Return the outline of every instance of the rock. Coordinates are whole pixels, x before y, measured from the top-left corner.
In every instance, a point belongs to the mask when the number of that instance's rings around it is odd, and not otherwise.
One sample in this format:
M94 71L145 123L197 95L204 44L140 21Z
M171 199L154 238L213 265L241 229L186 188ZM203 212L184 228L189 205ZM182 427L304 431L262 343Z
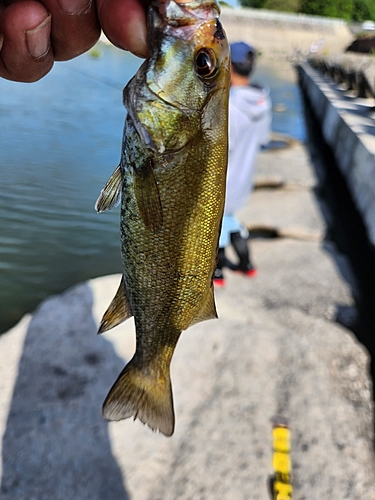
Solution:
M375 36L371 35L367 36L358 38L355 40L348 46L347 51L354 52L366 53L370 53L374 51L375 49Z

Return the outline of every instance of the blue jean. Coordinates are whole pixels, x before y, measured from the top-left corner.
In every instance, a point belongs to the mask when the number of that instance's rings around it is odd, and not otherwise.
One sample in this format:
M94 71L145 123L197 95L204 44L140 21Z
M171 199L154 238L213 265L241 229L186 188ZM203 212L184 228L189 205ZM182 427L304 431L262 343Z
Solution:
M224 214L219 242L219 248L223 248L227 247L230 243L230 234L236 232L247 233L247 230L237 218L232 214Z

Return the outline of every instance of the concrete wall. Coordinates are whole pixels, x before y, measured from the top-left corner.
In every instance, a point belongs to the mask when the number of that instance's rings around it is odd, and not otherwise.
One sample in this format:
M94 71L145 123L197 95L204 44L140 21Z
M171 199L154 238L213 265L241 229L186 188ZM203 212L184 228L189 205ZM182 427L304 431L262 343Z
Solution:
M337 90L331 81L322 76L307 63L303 63L299 67L301 85L312 105L317 118L321 125L323 135L326 142L332 149L338 166L345 177L349 188L359 211L363 217L371 241L375 246L375 123L372 108L366 106L365 100L351 99L342 91Z
M317 16L308 16L253 9L235 9L223 8L221 19L230 41L236 41L243 40L255 46L264 56L277 58L282 57L291 58L296 52L309 53L311 44L319 41L324 42L322 49L326 54L333 54L341 52L355 39L344 21L337 19L322 18Z

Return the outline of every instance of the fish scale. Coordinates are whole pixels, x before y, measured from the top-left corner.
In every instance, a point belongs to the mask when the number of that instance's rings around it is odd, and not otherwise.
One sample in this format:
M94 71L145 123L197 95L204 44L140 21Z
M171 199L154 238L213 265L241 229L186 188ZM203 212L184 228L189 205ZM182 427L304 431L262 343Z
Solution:
M102 333L134 315L136 331L136 350L134 356L121 373L104 401L103 412L106 419L117 420L133 416L169 437L174 431L174 414L170 372L170 363L181 332L197 322L217 317L214 299L213 276L216 266L218 242L224 205L228 140L229 53L227 40L218 18L220 8L211 0L203 0L179 5L173 0L150 6L148 15L150 58L145 61L135 76L124 89L123 100L128 112L125 122L121 161L99 197L96 207L98 211L109 209L122 197L120 226L123 275L118 292L104 315L98 332Z

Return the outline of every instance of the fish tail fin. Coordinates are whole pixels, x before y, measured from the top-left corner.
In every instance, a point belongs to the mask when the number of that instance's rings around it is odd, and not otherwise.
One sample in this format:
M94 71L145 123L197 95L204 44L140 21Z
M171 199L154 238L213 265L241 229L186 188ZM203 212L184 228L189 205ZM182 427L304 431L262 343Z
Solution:
M108 420L119 420L131 417L137 418L150 427L154 431L158 430L167 436L171 436L174 431L174 427L175 419L174 414L172 390L169 370L169 366L161 373L156 377L139 369L131 360L125 367L112 387L103 405L103 415Z

